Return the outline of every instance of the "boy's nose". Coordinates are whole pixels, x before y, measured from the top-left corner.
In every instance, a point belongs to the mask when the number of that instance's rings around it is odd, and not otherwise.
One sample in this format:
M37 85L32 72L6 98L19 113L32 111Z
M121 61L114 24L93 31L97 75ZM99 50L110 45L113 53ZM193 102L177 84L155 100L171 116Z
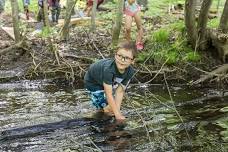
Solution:
M127 60L125 59L127 58L123 57L122 56L121 61L125 61L124 62Z

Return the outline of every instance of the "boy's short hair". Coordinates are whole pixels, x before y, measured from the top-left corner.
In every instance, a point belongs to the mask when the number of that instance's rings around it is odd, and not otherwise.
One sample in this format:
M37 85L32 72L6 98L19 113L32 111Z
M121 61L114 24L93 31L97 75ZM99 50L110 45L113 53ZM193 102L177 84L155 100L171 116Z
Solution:
M124 50L131 51L132 52L133 58L135 58L137 54L137 51L135 43L133 42L124 41L124 42L119 43L115 52L115 53L118 52L119 49L126 49Z

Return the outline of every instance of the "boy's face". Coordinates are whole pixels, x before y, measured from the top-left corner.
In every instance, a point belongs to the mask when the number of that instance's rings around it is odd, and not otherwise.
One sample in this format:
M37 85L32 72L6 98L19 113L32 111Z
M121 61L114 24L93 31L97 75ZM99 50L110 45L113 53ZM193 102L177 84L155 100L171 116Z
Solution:
M131 51L123 49L120 49L116 52L115 57L115 61L118 69L120 73L124 73L125 69L129 67L134 61L133 55Z

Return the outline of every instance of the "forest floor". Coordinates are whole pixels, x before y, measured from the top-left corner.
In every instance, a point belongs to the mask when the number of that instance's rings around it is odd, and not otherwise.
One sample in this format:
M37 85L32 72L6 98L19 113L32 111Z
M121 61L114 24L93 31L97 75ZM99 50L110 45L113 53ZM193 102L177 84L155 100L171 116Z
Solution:
M81 27L75 27L71 29L69 41L62 41L57 37L58 33L53 33L51 37L34 36L30 33L25 35L26 46L21 48L12 48L0 56L0 67L1 81L9 81L21 79L53 78L64 78L68 80L76 86L82 83L85 72L91 63L92 63L98 59L112 57L113 48L111 48L111 31L98 26L96 32L91 32L83 26ZM202 58L197 62L188 62L179 64L167 65L163 62L159 63L149 60L142 63L136 62L134 66L137 72L133 81L133 83L165 83L165 80L172 84L194 84L194 81L198 80L202 75L206 75L211 71L222 65L222 64L215 56L215 54L210 52L199 52ZM228 82L226 77L222 77L216 76L201 84L199 82L198 86L219 86L226 87ZM14 41L0 28L0 51L14 45ZM5 26L12 26L11 18L9 15L1 14L1 24ZM145 41L145 49L149 43ZM35 28L35 25L29 25L34 28ZM13 71L15 72L8 72Z

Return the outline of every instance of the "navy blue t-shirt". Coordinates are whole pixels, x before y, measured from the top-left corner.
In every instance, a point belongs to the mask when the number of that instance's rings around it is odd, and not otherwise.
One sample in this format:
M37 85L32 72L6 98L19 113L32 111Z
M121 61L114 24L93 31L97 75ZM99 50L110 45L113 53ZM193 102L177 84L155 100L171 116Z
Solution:
M120 84L121 84L124 86L126 86L132 77L134 73L134 70L132 66L130 66L126 69L124 73L120 73L118 70L114 59L102 59L97 62L93 63L89 68L85 75L84 79L85 87L90 91L104 90L103 83L105 83L111 85L115 88Z

